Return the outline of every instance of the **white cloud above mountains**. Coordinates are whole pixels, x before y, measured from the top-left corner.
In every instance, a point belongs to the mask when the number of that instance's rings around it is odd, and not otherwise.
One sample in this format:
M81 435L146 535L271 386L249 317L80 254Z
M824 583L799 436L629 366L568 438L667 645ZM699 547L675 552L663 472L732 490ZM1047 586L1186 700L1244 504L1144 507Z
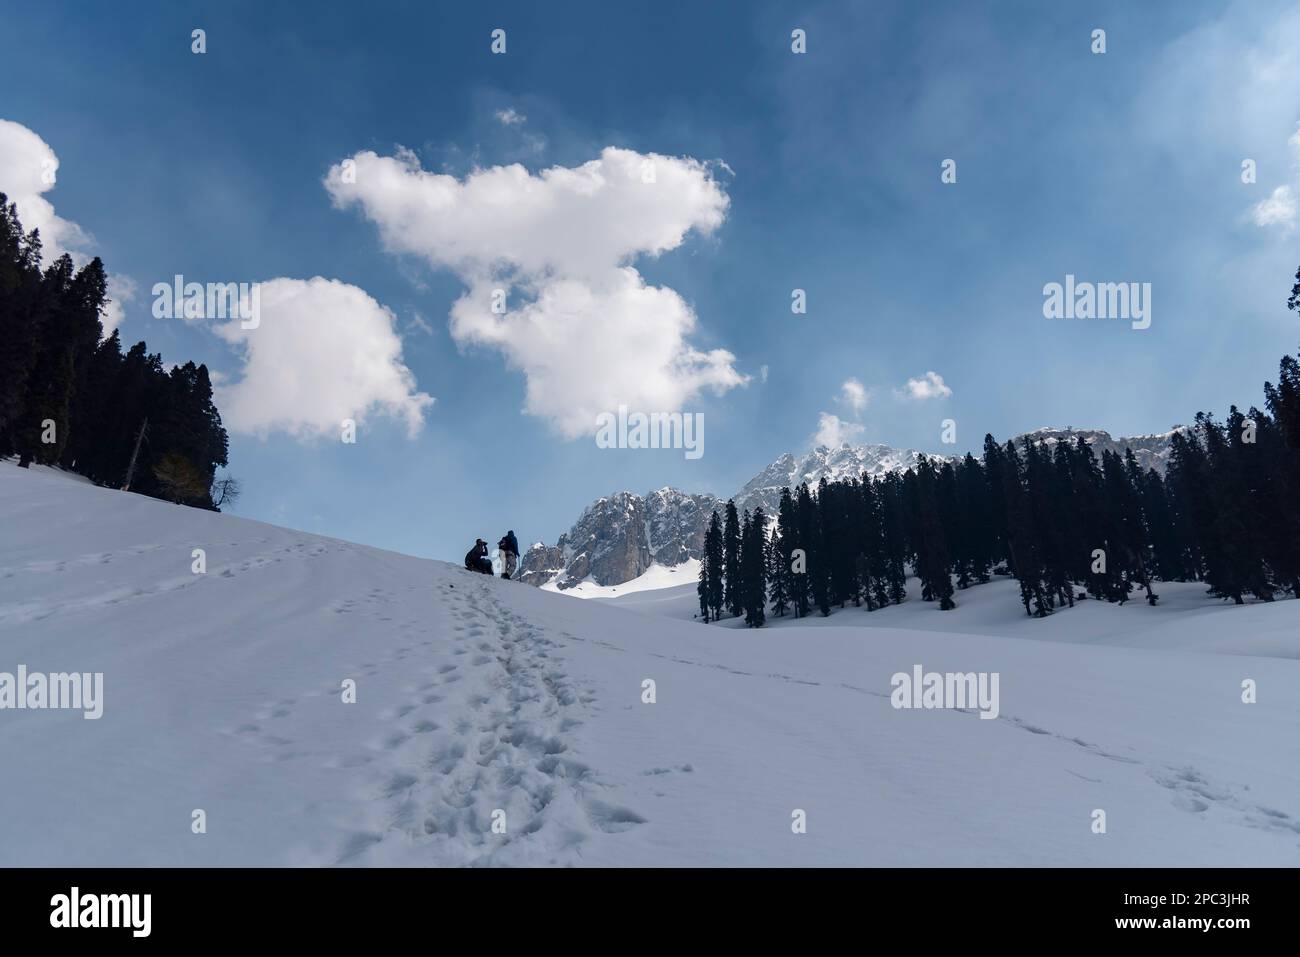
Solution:
M1261 227L1278 226L1284 236L1294 232L1297 220L1297 204L1295 192L1291 185L1282 185L1275 188L1268 197L1254 205L1251 210L1251 217L1256 225ZM1291 166L1293 176L1300 175L1300 127L1287 140L1292 159Z
M939 398L948 398L952 396L952 389L945 384L942 376L933 371L927 371L922 376L908 379L904 386L899 392L902 397L920 401Z
M844 381L841 386L839 401L849 407L856 416L860 416L870 402L871 392L863 386L861 382L853 377Z
M819 413L818 426L811 439L813 446L837 448L846 443L851 444L859 440L867 429L860 420L875 396L875 390L867 387L857 378L848 378L842 382L839 392L834 398L835 402L849 411L851 418L842 418L838 415L824 411ZM913 402L952 397L952 389L946 385L941 375L933 371L927 371L922 376L908 379L904 386L893 391L894 401Z
M338 437L345 418L361 424L374 414L404 420L409 437L414 437L423 425L424 415L435 399L416 388L415 377L402 361L402 343L393 313L358 287L318 276L309 280L278 278L260 283L260 310L256 327L246 330L238 318L214 328L217 335L232 345L245 361L240 374L218 385L217 398L225 423L235 431L263 437L276 430L300 439Z
M393 254L418 256L433 268L453 271L468 289L450 308L450 331L457 344L491 346L526 377L525 411L548 420L567 439L594 432L597 415L625 406L645 412L678 410L706 389L719 394L749 381L734 368L734 355L723 349L703 350L689 341L698 324L693 308L673 289L648 285L632 263L640 256L656 256L681 246L689 234L711 235L724 220L729 200L708 165L699 161L608 147L595 159L576 167L553 167L533 174L519 164L479 169L462 178L425 171L407 150L386 158L366 150L332 167L324 184L338 208L356 207L377 226L383 246Z
M860 424L843 420L835 414L823 411L819 415L818 427L813 439L814 447L824 446L836 450L846 443L851 444L859 438L865 431L865 427Z

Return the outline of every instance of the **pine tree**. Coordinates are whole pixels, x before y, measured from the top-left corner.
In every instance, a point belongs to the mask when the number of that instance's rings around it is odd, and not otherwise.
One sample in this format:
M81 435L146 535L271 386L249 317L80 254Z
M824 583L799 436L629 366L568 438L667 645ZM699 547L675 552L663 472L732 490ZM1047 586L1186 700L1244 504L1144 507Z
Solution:
M76 270L70 256L61 256L41 271L41 240L36 230L24 235L15 206L0 193L0 457L18 453L20 467L37 462L76 471L101 484L120 487L144 420L151 421L150 439L142 444L133 490L213 509L211 490L217 468L227 465L228 439L215 406L207 368L189 363L164 373L160 356L148 354L143 342L123 356L116 332L103 341L101 316L107 301L107 275L98 257ZM228 483L222 493L224 501L232 500Z
M113 417L117 414L112 404L113 389L121 370L123 359L117 330L113 330L95 349L81 370L73 397L71 415L74 425L60 463L66 468L77 471L96 481L104 481L103 464L112 454L110 443Z
M1165 581L1186 581L1193 577L1189 569L1189 564L1176 527L1164 480L1154 469L1149 469L1142 478L1142 508L1147 520L1152 549L1155 576Z
M709 592L709 558L707 548L707 534L706 537L706 548L700 559L700 567L697 586L697 594L700 610L700 617L704 623L708 623L710 619Z
M1033 529L1031 510L1022 475L1022 463L1013 443L1008 441L998 460L1003 483L1003 496L1007 517L1007 545L1010 563L1019 584L1022 603L1028 615L1045 618L1051 610L1043 579L1043 572Z
M73 324L71 320L73 267L71 257L65 254L48 267L43 274L40 292L42 315L40 319L41 337L30 374L21 417L15 428L15 446L19 454L19 467L26 467L34 461L44 464L52 464L57 461L67 436L74 368Z
M790 602L789 581L789 551L784 541L785 530L788 526L785 519L788 510L793 510L788 489L783 488L778 513L778 523L767 542L767 576L768 598L774 614L779 617L784 616Z
M740 579L740 563L741 527L734 501L729 500L726 505L723 536L724 586L724 599L726 607L733 617L737 617L743 613Z
M861 503L861 550L863 558L861 575L863 596L867 604L868 611L875 610L889 603L887 570L885 565L880 503L876 483L865 473L860 487Z
M38 233L23 234L15 206L0 192L0 456L11 455L16 449L17 431L23 420L29 379L38 357L45 314L41 302L42 280L40 269L41 244Z
M922 457L916 468L916 489L918 566L917 571L922 583L923 599L939 601L941 611L955 608L949 552L943 530L938 501L938 481L935 467L928 458Z
M1006 497L1007 480L1005 472L1012 466L1007 462L1005 451L989 433L985 435L983 453L984 474L987 491L988 522L991 536L990 558L993 563L1007 562L1010 573L1015 574L1014 563L1010 553L1009 513Z
M705 556L704 563L708 568L707 599L710 619L716 621L720 619L723 610L725 589L723 580L724 562L723 527L716 509L712 514L705 541Z
M1256 478L1252 491L1254 508L1261 517L1261 545L1275 583L1300 598L1300 511L1294 505L1300 501L1300 450L1289 447L1278 423L1256 409L1251 408L1250 415L1256 426L1256 452L1248 466Z
M782 575L786 583L786 590L795 618L806 616L809 609L809 596L808 577L806 573L806 548L803 537L803 510L802 497L796 498L788 488L783 488L779 507L778 526L783 568Z
M1266 405L1274 417L1289 447L1300 452L1300 360L1287 354L1280 362L1279 384L1275 387L1270 383L1265 381Z
M761 507L756 509L752 516L746 510L742 540L741 570L743 578L743 600L746 624L750 627L761 627L766 621L766 565L764 551L766 520Z
M809 587L813 602L823 617L830 615L831 589L830 565L832 558L827 547L825 531L822 522L821 495L828 483L824 475L819 484L819 498L813 501L806 485L801 486L801 510L806 516L806 527L800 531L807 543ZM805 509L802 498L803 494L810 495Z
M794 493L794 538L798 553L792 553L792 579L791 594L797 617L804 617L809 613L812 601L811 578L809 572L810 553L813 547L812 539L816 516L808 486L803 482Z
M881 480L877 487L881 513L882 541L882 562L888 590L888 601L894 604L902 604L906 599L906 568L907 558L902 479L895 473L888 473Z
M988 583L996 546L996 535L993 520L987 505L988 500L987 481L981 462L967 452L957 471L957 506L960 517L964 569L969 583Z
M1025 439L1023 453L1023 474L1031 527L1046 602L1049 610L1059 605L1073 605L1073 590L1071 586L1068 547L1058 517L1068 506L1068 477L1064 482L1051 456L1041 443Z
M1154 562L1147 517L1144 512L1143 478L1132 449L1126 449L1122 468L1119 464L1119 456L1112 453L1114 476L1111 480L1115 486L1114 493L1120 518L1121 541L1133 578L1144 591L1149 605L1157 605L1158 599L1152 588L1152 573Z

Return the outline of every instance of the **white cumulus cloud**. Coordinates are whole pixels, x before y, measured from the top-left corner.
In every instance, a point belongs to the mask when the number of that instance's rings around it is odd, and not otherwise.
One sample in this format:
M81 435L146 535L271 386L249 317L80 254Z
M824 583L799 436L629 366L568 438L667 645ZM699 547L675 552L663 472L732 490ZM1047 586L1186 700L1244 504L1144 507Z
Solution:
M1297 219L1297 204L1294 188L1290 185L1282 185L1275 188L1269 196L1252 207L1250 213L1255 224L1261 227L1278 226L1283 234L1287 235L1294 231ZM1291 153L1293 176L1300 172L1300 125L1288 139L1287 143Z
M568 439L594 432L597 415L625 405L636 412L677 411L706 388L718 394L749 381L733 367L734 355L723 349L703 350L689 341L698 324L693 308L673 289L648 285L632 263L638 256L655 256L681 246L689 233L710 234L723 222L729 201L707 165L698 161L608 147L595 159L576 167L553 167L534 174L518 164L478 169L463 179L423 170L409 151L387 158L366 150L353 156L351 172L341 162L329 171L324 183L337 207L357 206L378 228L382 243L392 253L419 256L434 268L452 270L468 288L450 309L450 331L457 344L491 346L526 377L525 411L548 420Z
M65 253L84 253L93 241L79 225L56 215L53 205L42 195L55 188L59 161L54 151L38 134L16 122L0 119L0 188L17 207L24 230L39 229L43 247L43 260L48 264Z
M832 449L838 448L853 441L863 433L864 426L842 420L834 414L822 411L819 416L818 428L813 438L813 446L825 446Z
M917 400L926 400L936 398L949 398L952 394L952 389L946 385L942 377L934 371L927 371L922 377L908 379L900 394L904 397Z
M870 391L864 387L860 381L853 377L844 381L841 386L839 401L849 407L855 415L861 415L870 402Z
M222 382L216 394L224 423L234 431L263 436L277 430L302 439L324 436L338 437L343 419L354 419L359 425L375 414L402 420L412 438L423 425L425 412L435 399L417 389L414 376L402 361L402 347L394 314L360 288L339 281L317 277L307 280L276 278L260 284L260 308L257 327L245 329L238 318L214 329L241 354L245 362L237 378Z
M108 301L101 317L102 330L105 338L111 335L112 331L120 326L124 318L124 303L134 300L137 294L137 284L130 277L120 274L109 274L107 288Z
M1252 209L1252 216L1256 225L1263 227L1278 224L1288 231L1294 228L1297 210L1295 196L1290 186L1283 185L1276 188L1269 197L1256 204Z

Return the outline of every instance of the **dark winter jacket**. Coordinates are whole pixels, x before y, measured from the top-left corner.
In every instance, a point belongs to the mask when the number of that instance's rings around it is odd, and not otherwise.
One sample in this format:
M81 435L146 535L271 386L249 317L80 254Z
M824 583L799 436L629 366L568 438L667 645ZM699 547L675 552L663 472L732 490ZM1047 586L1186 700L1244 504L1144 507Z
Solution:
M488 553L487 547L485 543L481 544L477 544L465 555L465 567L474 570L478 570L481 560L487 557Z
M520 555L518 541L512 530L507 535L502 538L498 545L501 550L509 552L517 556Z

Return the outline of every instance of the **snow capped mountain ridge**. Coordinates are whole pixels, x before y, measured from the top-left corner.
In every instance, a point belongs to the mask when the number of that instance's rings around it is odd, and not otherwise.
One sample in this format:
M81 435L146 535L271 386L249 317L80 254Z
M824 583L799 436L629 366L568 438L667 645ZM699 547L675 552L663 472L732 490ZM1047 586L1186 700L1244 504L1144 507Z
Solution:
M1153 468L1161 474L1165 472L1172 449L1172 439L1175 434L1190 432L1190 428L1179 424L1168 432L1115 438L1104 430L1067 428L1063 429L1046 427L1037 429L1016 438L1017 447L1026 439L1050 446L1062 441L1073 443L1081 436L1099 457L1106 450L1122 456L1130 448L1143 471Z
M734 499L738 510L751 509L761 506L769 514L777 508L782 487L793 489L803 482L815 487L823 477L830 481L859 477L865 474L875 477L894 471L902 471L915 466L923 455L944 461L948 456L911 450L901 450L882 444L853 446L846 443L835 449L820 445L799 459L792 453L785 453L743 486Z
M537 586L553 581L561 591L586 580L602 586L619 585L641 576L654 564L670 567L701 557L704 536L713 510L724 508L726 500L708 493L690 494L666 485L643 496L626 490L595 500L553 547L538 542L521 557L519 578ZM732 498L739 512L760 507L771 517L777 511L782 487L795 488L803 482L814 488L823 478L832 481L899 472L915 467L923 456L945 462L954 456L876 444L852 445L845 443L837 448L819 446L800 456L787 451L747 482ZM1026 441L1049 445L1083 439L1099 457L1104 450L1121 454L1132 448L1140 468L1164 472L1171 452L1173 435L1187 428L1179 425L1167 433L1114 438L1105 430L1043 427L1014 438L1018 448Z

